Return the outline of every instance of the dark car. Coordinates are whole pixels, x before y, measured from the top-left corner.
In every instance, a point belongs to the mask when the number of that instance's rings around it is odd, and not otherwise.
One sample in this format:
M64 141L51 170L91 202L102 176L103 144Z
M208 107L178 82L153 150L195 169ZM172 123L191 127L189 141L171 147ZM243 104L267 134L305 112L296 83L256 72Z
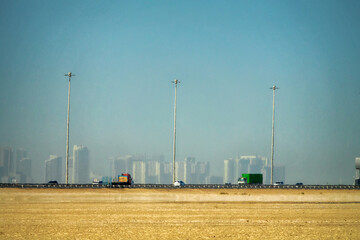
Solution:
M302 186L304 184L301 182L296 183L297 186Z
M48 184L57 184L59 183L55 180L51 180L53 181L49 181Z

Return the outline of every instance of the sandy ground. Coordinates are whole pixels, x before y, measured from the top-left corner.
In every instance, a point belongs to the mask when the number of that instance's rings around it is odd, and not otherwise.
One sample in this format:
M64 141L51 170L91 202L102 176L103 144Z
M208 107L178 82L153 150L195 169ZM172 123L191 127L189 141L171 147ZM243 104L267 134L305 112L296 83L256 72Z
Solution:
M299 190L277 189L158 189L154 190L144 189L0 189L0 239L267 239L360 239L360 190Z

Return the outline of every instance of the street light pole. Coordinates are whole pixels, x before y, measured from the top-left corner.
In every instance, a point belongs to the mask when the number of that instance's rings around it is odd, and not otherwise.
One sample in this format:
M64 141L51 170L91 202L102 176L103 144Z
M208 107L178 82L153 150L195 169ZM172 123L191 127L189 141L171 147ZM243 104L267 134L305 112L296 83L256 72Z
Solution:
M273 175L274 169L273 171L274 166L273 162L274 158L274 133L275 115L275 90L278 89L274 84L273 87L269 88L273 90L273 105L272 122L272 136L271 153L271 184L273 184Z
M69 156L69 127L70 103L70 91L71 81L71 77L74 76L71 72L68 73L63 76L67 76L69 80L68 93L68 103L67 120L67 134L66 151L66 184L68 184L68 174Z
M173 81L172 81L175 85L175 93L174 110L174 126L173 143L173 183L174 183L176 178L175 173L175 164L176 146L176 108L177 102L176 104L177 98L177 84L181 82L176 79Z

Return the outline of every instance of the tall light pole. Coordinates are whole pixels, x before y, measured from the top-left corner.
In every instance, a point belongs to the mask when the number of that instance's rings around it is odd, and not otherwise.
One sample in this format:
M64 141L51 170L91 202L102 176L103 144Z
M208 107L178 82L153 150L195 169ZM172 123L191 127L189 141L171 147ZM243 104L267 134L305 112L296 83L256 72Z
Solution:
M66 151L66 184L68 184L68 172L69 150L69 124L70 106L70 94L71 78L72 76L76 76L70 72L66 74L63 76L67 76L69 80L68 95L68 103L67 120L67 134Z
M272 136L271 153L271 184L273 184L273 170L274 166L273 162L274 158L274 133L275 115L275 90L278 89L274 84L270 89L274 90L273 91L273 105L272 122Z
M181 82L176 79L175 80L171 82L175 84L175 93L174 110L174 126L173 143L173 183L174 183L176 178L175 173L175 164L176 146L176 112L177 90L177 84Z

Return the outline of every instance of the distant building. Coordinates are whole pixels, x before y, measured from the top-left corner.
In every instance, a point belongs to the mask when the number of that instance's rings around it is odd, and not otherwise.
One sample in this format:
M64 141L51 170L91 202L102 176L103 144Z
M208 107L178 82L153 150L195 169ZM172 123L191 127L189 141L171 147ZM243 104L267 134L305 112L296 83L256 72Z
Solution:
M188 184L190 183L195 184L199 184L204 183L206 182L206 178L209 177L210 173L210 166L209 162L198 162L192 157L187 157L182 161L178 161L175 163L176 169L175 168L176 174L176 180L181 180Z
M184 162L182 161L176 161L175 164L175 181L180 180L184 181L185 175Z
M165 184L171 183L172 181L172 163L168 162L161 162L161 164L163 167L163 171L160 179L160 183Z
M14 151L9 147L7 148L0 148L0 182L5 183L28 183L32 182L31 173L32 168L31 167L31 159L27 158L26 150L20 149Z
M21 172L20 167L20 161L25 158L27 158L27 154L26 150L22 149L17 149L15 152L14 161L15 171L16 173L20 173Z
M224 175L223 182L226 183L234 183L234 160L231 158L229 159L224 160Z
M356 157L358 158L355 158L355 167L356 171L355 176L355 185L360 185L360 157Z
M80 145L74 145L73 150L73 158L72 179L72 183L77 183L82 184L89 183L91 182L90 175L90 168L89 151L87 147Z
M145 184L146 182L146 163L143 161L134 161L133 164L133 174L132 176L135 183Z
M178 180L182 180L186 183L195 183L196 181L196 179L195 158L191 157L187 157L184 159L183 166L184 176L183 178L179 178Z
M25 181L21 181L21 182L30 183L32 182L32 160L29 158L24 158L20 160L19 166L20 170L19 174L23 175Z
M128 173L132 174L133 170L133 163L136 159L131 155L127 155L125 156L121 156L113 158L111 158L111 173L113 178L123 173Z
M172 183L172 175L173 167L172 163L165 161L163 156L153 156L149 158L145 155L128 155L124 156L120 156L111 158L111 172L113 178L122 173L131 173L135 183L167 184ZM188 157L181 161L176 161L176 179L181 180L187 183L205 183L209 177L210 167L209 162L196 162L194 158Z
M150 161L146 163L147 167L146 168L146 183L150 183L157 184L161 182L161 178L163 174L164 170L164 167L162 163L158 161Z
M271 176L270 177L271 172L270 167L268 164L268 159L265 157L250 155L248 156L241 156L236 158L235 160L231 159L224 160L224 182L237 183L237 179L244 173L263 173L263 182L269 185ZM285 166L274 166L274 181L281 181L285 182Z
M205 184L210 175L210 163L206 161L207 162L196 162L195 165L195 171L192 176L193 176L193 180L189 183L204 184Z
M50 155L50 157L49 159L45 161L45 182L53 181L54 180L60 182L58 183L62 182L62 175L63 177L62 171L62 167L63 163L62 162L62 158L55 155Z
M12 152L11 148L0 148L0 179L2 183L9 183L9 168L11 168Z

